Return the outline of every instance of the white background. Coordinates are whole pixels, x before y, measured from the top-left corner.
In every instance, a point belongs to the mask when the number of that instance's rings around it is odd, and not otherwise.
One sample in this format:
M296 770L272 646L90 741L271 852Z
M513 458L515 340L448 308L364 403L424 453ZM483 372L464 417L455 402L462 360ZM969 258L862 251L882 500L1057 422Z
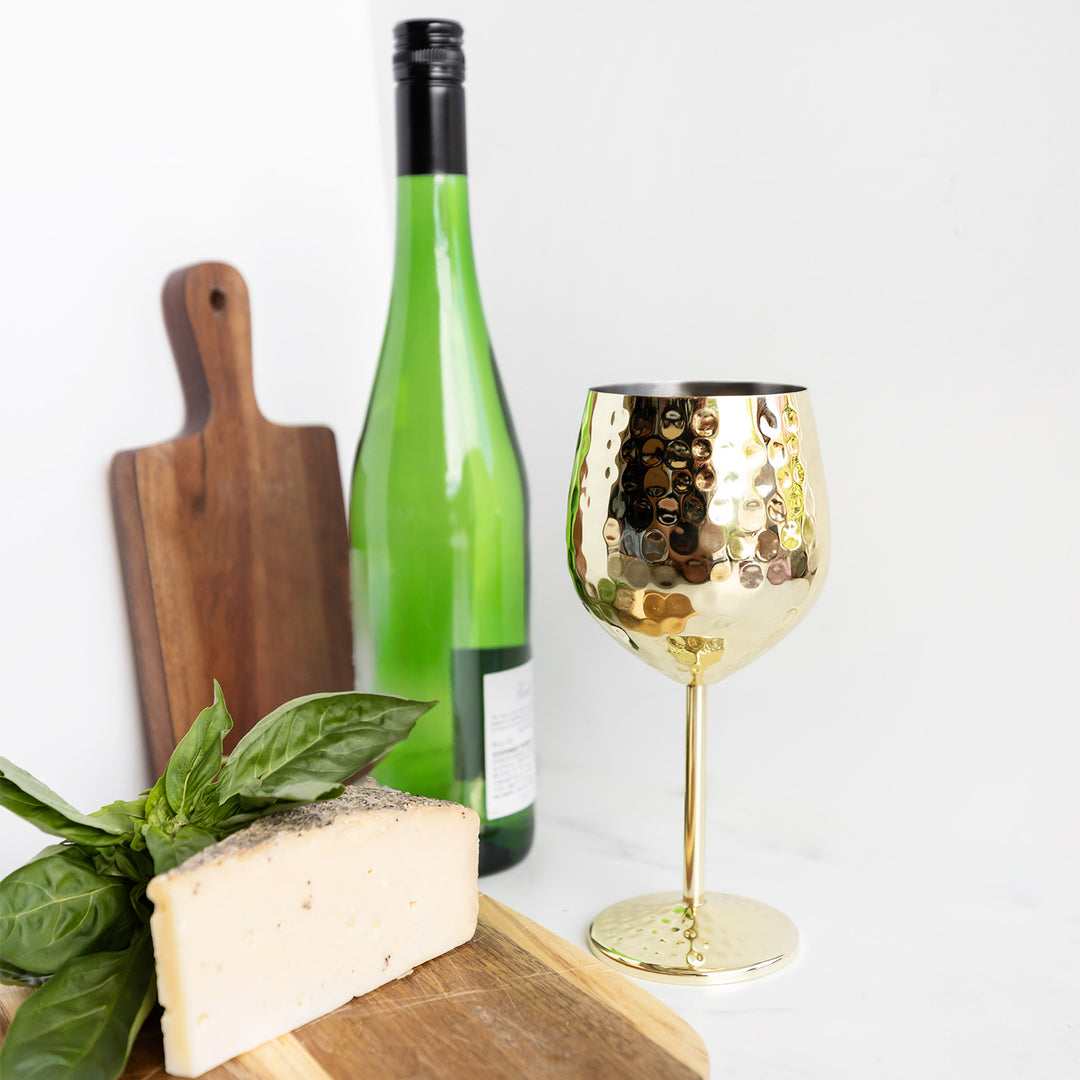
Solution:
M569 470L586 387L603 381L668 378L772 378L810 386L828 467L834 541L831 576L817 608L781 646L710 693L710 885L761 894L795 913L820 895L842 932L829 943L864 983L822 1020L837 1048L754 1059L745 1076L888 1075L889 1047L904 1046L923 1076L969 1062L936 1024L957 996L986 997L983 1074L1065 1076L1077 1056L1080 823L1077 667L1080 271L1080 7L1070 0L773 1L502 4L472 0L438 12L395 3L3 4L0 10L0 459L3 482L0 750L87 811L149 782L105 473L112 453L175 436L184 408L160 315L159 289L170 270L209 258L233 262L246 277L253 305L256 395L270 420L333 427L346 476L364 413L388 297L393 214L390 29L396 18L440 13L466 24L472 224L487 317L526 459L532 498L540 817L534 865L559 871L558 848L585 822L647 868L637 891L678 886L682 692L611 643L579 606L566 574L563 531ZM945 1002L892 1027L861 1000L888 985ZM9 814L0 819L0 874L26 860L43 841ZM567 879L559 890L559 928L578 937L595 905ZM834 959L811 937L801 978ZM778 669L799 694L777 699L769 675Z

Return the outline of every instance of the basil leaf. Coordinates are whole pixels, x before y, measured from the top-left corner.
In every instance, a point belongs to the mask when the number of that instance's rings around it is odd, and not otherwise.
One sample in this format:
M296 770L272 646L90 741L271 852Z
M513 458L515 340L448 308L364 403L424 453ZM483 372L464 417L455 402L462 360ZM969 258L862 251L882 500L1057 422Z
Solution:
M134 833L135 822L143 820L145 816L146 797L144 796L136 800L129 801L119 800L109 804L90 814L90 818L102 827L115 831L116 835L130 838Z
M9 962L6 958L0 957L0 985L17 986L26 986L35 987L43 984L51 978L51 974L29 972Z
M93 951L97 953L122 950L128 948L138 934L148 927L152 910L148 905L139 905L139 911L130 905L122 916L112 924L103 936L97 942Z
M104 819L97 820L76 810L39 780L4 758L0 756L0 804L44 831L79 843L97 845L119 843L121 831L118 826Z
M36 861L53 855L60 852L71 850L71 845L64 843L57 843L46 847L38 852L31 858L30 862ZM87 846L85 852L99 849Z
M150 826L146 820L134 821L134 833L132 837L126 841L125 845L128 850L138 853L143 852L147 849L144 834L145 829Z
M173 833L154 825L146 827L144 833L148 849L153 861L155 874L160 874L172 869L217 840L217 835L194 825L182 826Z
M297 785L320 781L333 786L361 770L410 733L418 717L434 705L381 695L358 693L314 694L288 702L259 721L236 746L223 769L218 782L218 798L223 805L232 796L287 798Z
M83 853L91 860L94 868L98 873L108 876L117 876L127 878L131 882L147 882L154 874L153 862L148 852L144 850L135 851L126 845L117 845L104 848L82 848Z
M55 972L67 961L89 951L108 929L129 907L129 883L120 878L106 877L95 871L89 859L78 848L69 847L34 860L15 870L0 882L0 953L7 962L35 972Z
M148 931L143 931L126 950L91 954L71 960L17 1009L0 1050L0 1074L6 1080L116 1080L123 1072L134 1038L156 1000L153 952Z
M259 816L292 806L339 797L344 792L344 785L340 783L329 783L323 780L296 780L291 782L275 785L273 796L241 796L241 806L249 810L257 811Z
M328 785L320 781L313 781L310 785L300 782L288 787L289 797L248 797L236 796L228 800L220 809L224 815L212 828L221 840L260 818L292 808L340 796L345 790L342 784Z
M173 821L174 815L166 797L164 774L150 790L146 797L144 816L144 823L163 826ZM136 832L140 831L137 826Z
M188 731L179 742L170 757L163 778L166 798L179 824L183 825L191 820L201 793L216 777L223 765L223 740L234 724L226 708L220 684L214 679L214 703L202 710Z

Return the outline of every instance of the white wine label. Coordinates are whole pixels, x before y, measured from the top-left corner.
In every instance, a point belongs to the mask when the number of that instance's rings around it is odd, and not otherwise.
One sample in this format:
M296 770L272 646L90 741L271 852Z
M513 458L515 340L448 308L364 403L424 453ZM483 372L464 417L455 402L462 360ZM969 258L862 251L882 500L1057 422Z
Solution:
M519 666L483 675L483 690L485 763L486 816L489 821L505 817L529 807L536 798L536 776L534 742L533 691L533 665L530 661Z

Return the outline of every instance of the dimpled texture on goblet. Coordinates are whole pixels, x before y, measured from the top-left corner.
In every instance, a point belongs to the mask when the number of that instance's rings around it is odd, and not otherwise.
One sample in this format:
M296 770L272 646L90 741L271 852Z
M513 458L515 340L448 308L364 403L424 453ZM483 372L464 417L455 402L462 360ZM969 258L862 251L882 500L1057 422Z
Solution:
M618 641L679 682L704 686L717 681L770 648L800 620L821 590L827 565L828 525L823 473L808 393L803 390L777 394L658 397L590 391L572 483L568 534L571 572L583 603Z
M706 893L702 903L693 908L677 893L655 893L619 902L601 912L591 924L589 934L592 946L632 968L664 975L700 975L703 982L735 982L782 967L798 950L798 932L791 920L771 906L748 898L722 893Z

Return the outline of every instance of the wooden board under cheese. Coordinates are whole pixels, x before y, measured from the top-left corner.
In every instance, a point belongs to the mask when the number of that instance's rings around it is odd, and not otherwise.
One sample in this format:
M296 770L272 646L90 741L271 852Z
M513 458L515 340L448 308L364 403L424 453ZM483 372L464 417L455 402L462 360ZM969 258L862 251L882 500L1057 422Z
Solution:
M508 1076L540 1080L697 1080L708 1076L707 1054L700 1038L689 1025L636 983L516 912L482 895L478 931L473 940L417 968L410 976L381 987L314 1022L206 1073L208 1080L404 1080L433 1077L455 1080L505 1080ZM122 1080L165 1080L162 1039L153 1016L137 1041ZM0 1038L28 991L0 986Z

